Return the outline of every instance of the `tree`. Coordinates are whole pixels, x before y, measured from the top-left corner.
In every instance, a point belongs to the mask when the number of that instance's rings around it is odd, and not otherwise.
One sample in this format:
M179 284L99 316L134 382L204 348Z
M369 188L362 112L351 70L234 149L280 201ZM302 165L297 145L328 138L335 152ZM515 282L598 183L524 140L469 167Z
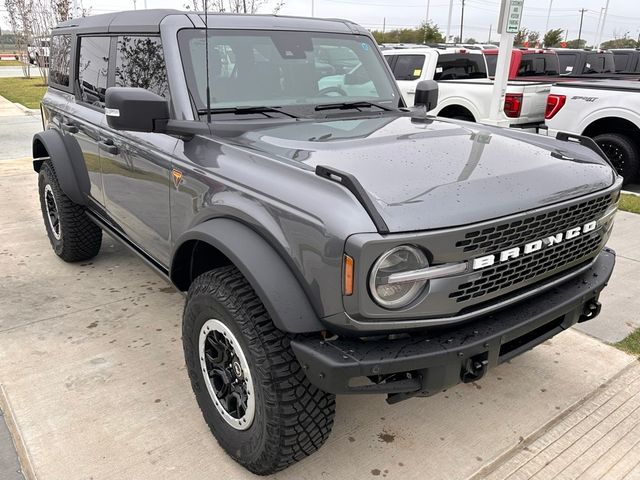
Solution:
M535 31L529 31L527 37L528 42L530 47L535 47L540 41L540 33Z
M444 37L439 28L437 24L430 22L423 22L421 26L420 25L421 34L419 34L420 39L420 43L440 43L445 41Z
M469 39L468 37L464 43L473 45L477 43L478 43L476 39L471 37Z
M636 48L640 47L640 42L637 41L629 37L629 32L624 32L621 36L618 31L614 31L614 38L602 43L601 46L603 49L622 48Z
M254 14L269 0L208 0L208 12L222 12L235 13ZM191 10L200 12L204 12L204 0L191 0L191 3L185 4L183 5L186 10ZM284 3L282 0L276 3L276 14Z
M580 49L585 48L587 42L583 39L577 40L579 39L575 39L573 40L567 41L567 48L576 48Z
M562 40L562 36L565 30L561 29L551 29L544 35L543 42L544 47L550 48L551 47L559 47Z
M528 37L529 33L528 29L524 28L518 31L518 32L514 37L514 46L523 46Z

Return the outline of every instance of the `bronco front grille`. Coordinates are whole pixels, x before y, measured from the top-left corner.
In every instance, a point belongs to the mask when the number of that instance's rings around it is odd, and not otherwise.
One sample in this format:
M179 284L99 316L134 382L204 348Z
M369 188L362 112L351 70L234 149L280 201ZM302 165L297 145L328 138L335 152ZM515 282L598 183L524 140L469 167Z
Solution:
M611 193L576 204L536 215L527 216L514 221L465 233L464 238L456 242L455 246L465 252L474 252L478 254L502 251L507 248L520 245L584 224L601 216L613 202Z
M448 296L460 303L481 297L500 290L507 289L513 290L520 284L530 281L535 281L547 277L549 273L564 270L580 264L597 253L602 243L602 229L593 232L564 243L553 246L527 256L516 258L512 260L480 271L480 277L472 281L460 284L456 290Z

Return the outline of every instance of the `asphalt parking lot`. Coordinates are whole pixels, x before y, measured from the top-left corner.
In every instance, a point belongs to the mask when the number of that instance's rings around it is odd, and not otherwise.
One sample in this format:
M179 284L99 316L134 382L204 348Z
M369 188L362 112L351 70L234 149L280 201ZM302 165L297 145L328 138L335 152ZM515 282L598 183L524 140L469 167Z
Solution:
M1 405L12 410L27 478L49 479L196 478L244 479L252 477L223 453L207 430L192 395L183 363L180 339L180 322L183 297L123 248L106 236L99 257L76 266L64 263L51 253L37 202L35 177L28 159L0 162L0 289L0 381L4 394ZM461 386L429 399L414 399L389 407L381 396L339 397L336 423L329 441L319 452L272 478L284 479L349 478L466 478L476 475L502 478L509 461L548 462L544 457L522 458L529 446L545 440L545 431L569 440L554 431L595 405L609 405L611 411L630 411L626 423L640 421L633 402L640 399L640 370L634 358L574 329L495 369L480 382ZM637 325L640 262L633 233L639 231L640 217L622 213L611 242L620 255L612 284L603 296L604 314L592 324L611 322L607 330L620 329L619 336ZM620 402L618 410L610 398L600 399L603 384L614 385L624 384L610 397ZM599 423L588 431L597 433ZM546 478L541 469L537 478Z

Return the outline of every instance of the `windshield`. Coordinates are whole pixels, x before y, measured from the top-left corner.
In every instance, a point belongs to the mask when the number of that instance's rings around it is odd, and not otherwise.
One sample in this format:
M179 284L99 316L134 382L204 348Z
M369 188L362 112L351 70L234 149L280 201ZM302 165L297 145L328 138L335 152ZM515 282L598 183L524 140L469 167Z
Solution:
M245 30L240 31L208 30L211 110L220 109L255 107L305 107L342 102L371 102L396 108L398 102L391 79L376 47L367 36L310 32ZM184 67L191 96L196 108L202 113L206 108L205 31L201 29L187 29L179 32L178 38Z

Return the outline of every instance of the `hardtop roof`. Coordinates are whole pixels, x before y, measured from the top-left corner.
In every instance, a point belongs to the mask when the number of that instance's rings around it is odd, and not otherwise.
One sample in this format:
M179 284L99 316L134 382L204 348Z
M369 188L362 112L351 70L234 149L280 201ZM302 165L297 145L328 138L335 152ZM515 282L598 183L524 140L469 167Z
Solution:
M204 13L193 12L170 9L149 9L117 12L70 19L57 25L54 29L57 33L61 31L79 33L114 33L159 32L162 21L169 16L184 16L188 18L193 26L199 28L204 27ZM209 29L239 29L292 30L368 34L367 30L351 21L339 19L326 19L260 14L251 15L247 14L213 13L209 11Z

